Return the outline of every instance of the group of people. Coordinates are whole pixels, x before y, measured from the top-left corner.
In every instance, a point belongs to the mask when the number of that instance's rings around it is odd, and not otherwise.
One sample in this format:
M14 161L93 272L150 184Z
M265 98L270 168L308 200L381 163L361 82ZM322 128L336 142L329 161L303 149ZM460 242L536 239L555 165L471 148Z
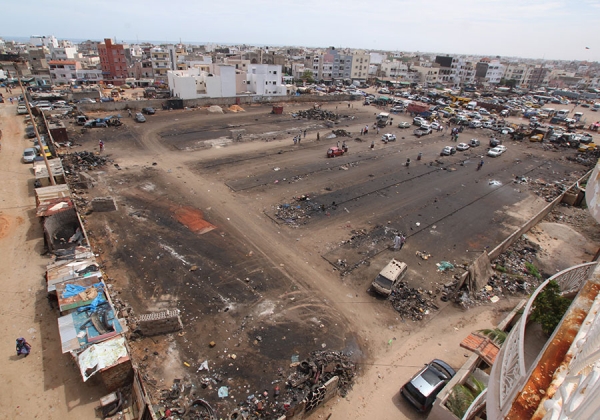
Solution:
M457 142L458 141L459 133L462 133L463 129L462 125L458 127L456 127L452 128L451 135L451 140L455 142Z
M298 144L299 145L303 137L305 138L306 136L307 131L305 130L300 130L299 134L295 136L294 135L293 141L294 145ZM319 133L317 133L317 140L319 140Z

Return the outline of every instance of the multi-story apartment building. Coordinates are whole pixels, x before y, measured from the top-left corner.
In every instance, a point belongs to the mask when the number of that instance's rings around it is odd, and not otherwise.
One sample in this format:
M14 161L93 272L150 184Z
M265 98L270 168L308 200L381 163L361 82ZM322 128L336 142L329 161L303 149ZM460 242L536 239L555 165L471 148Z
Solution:
M123 84L128 76L128 65L125 54L125 46L122 44L113 44L111 39L105 39L103 43L98 45L98 51L104 80L117 85Z
M72 82L77 80L77 70L81 68L80 63L74 60L58 60L49 62L49 70L52 84L68 84Z
M499 84L503 77L505 68L503 64L498 60L491 60L487 58L482 58L476 65L476 77L475 75L476 82L481 83L495 85Z
M434 85L438 83L439 73L439 64L425 63L415 63L410 66L410 71L417 73L413 77L413 81L426 85Z
M517 86L528 86L531 79L532 69L529 65L522 63L515 63L511 62L506 65L506 69L504 75L504 80L514 80Z
M327 54L332 56L332 66L331 77L333 80L337 80L350 79L352 74L351 68L352 64L352 55L336 49L331 46L327 53Z
M153 76L156 82L163 83L167 83L167 73L171 68L171 62L170 58L169 53L166 49L159 47L155 47L150 49L150 59L152 64Z
M280 65L257 64L249 64L246 76L248 91L258 95L286 95L286 88L282 84L282 69Z
M380 68L381 76L385 77L389 77L397 79L406 79L408 76L408 66L405 62L396 60L392 61L386 61L382 62Z
M454 59L450 56L436 56L435 62L440 65L439 69L438 78L438 82L442 83L446 85L454 85L454 81L456 70L452 65Z
M454 86L462 86L466 84L471 84L475 82L476 66L475 62L462 57L454 57L452 60L452 67L455 71L453 80Z
M351 75L352 80L366 81L368 75L370 64L370 55L362 51L357 51L352 54Z

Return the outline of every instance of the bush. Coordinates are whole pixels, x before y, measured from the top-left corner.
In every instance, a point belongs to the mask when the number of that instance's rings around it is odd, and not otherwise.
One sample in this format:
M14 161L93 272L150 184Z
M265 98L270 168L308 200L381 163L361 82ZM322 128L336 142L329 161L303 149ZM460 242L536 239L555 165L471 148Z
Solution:
M540 280L541 276L541 275L538 270L533 264L529 262L525 262L525 266L528 273L533 276Z
M552 334L556 327L560 322L570 305L571 301L568 299L560 295L560 287L556 281L553 280L548 283L544 289L536 298L534 302L534 308L531 315L531 320L541 323L542 331L548 335Z

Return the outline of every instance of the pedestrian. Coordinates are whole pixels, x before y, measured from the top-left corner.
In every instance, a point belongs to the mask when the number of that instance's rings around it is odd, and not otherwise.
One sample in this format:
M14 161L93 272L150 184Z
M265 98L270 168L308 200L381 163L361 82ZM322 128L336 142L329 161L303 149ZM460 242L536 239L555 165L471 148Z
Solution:
M294 136L293 141L294 145L298 144L297 143L297 136Z
M408 168L410 164L410 158L407 158L406 165Z
M338 139L337 143L337 147L340 148L340 143Z
M371 150L375 149L374 148L374 144L375 144L374 140L372 140L371 145Z
M401 250L404 245L406 241L406 237L403 235L401 235L400 238L400 248Z
M304 139L306 136L306 130L304 130L303 135L304 133Z
M317 141L321 140L320 139L320 134L318 131L317 136Z
M361 128L361 133L360 131L361 137L364 133L364 128Z
M393 242L394 248L394 250L397 250L401 248L401 236L398 234L396 234L394 238L394 244Z
M13 104L13 99L11 96L9 99L11 104Z
M99 144L98 142L100 152L102 152L104 149L104 144L102 140L99 140Z
M30 354L31 346L25 339L21 337L16 339L16 350L17 356L24 355L24 357L26 357Z
M131 119L132 115L133 117L131 109L128 109L128 115Z
M342 148L345 152L346 148L346 143L344 140L342 143Z
M477 167L477 170L480 170L482 167L484 163L483 159L481 159Z
M377 134L379 134L380 130L378 126L377 129Z

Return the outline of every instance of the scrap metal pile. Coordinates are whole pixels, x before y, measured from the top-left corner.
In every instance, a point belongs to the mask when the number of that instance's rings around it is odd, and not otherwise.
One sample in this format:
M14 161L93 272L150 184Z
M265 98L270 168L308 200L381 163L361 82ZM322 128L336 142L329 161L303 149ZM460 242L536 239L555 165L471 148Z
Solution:
M330 120L334 121L340 118L340 116L334 112L329 111L318 108L311 108L306 110L301 110L296 113L292 114L293 117L303 118L316 120L320 120L324 121L326 120Z
M228 413L227 418L260 419L276 419L285 415L292 416L301 410L310 411L326 400L326 396L337 395L345 397L353 385L357 367L346 354L334 351L313 351L306 360L293 362L290 366L295 369L284 379L273 380L273 390L258 391L244 397L241 401L237 401L235 409ZM205 400L198 397L202 390L190 383L184 383L176 379L171 388L160 390L159 403L154 405L157 414L167 418L187 420L205 419L210 420L225 417L218 413L219 409L226 410L226 404L216 403L214 408ZM201 379L202 389L210 388L223 382L224 378L214 374ZM227 386L221 386L219 390L219 398L231 397ZM280 368L280 376L284 376L284 371ZM215 385L205 385L208 382Z
M527 177L521 176L517 176L514 181L514 183L519 184L527 184L531 187L535 194L544 198L548 202L552 201L566 190L567 188L565 184L566 180L559 181L547 182L542 179L532 179Z
M93 153L95 152L82 151L68 154L63 157L63 166L67 172L80 171L87 171L95 169L98 167L104 166L113 161L106 157Z
M423 319L423 317L429 314L431 310L439 310L438 306L434 302L436 296L430 291L425 291L408 287L407 282L399 282L398 284L392 292L389 298L390 301L395 310L405 319L411 319L414 321L419 321Z
M332 130L332 133L335 134L336 137L352 137L352 134L346 130L342 129L335 129L337 130Z

